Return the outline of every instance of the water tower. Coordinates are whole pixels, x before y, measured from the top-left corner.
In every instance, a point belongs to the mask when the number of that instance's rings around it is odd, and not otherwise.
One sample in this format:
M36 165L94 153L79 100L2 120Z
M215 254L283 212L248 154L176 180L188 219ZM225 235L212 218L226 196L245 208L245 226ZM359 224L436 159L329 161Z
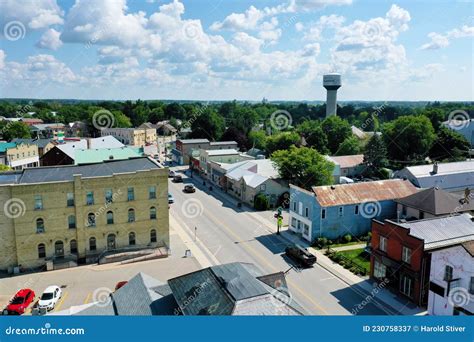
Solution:
M336 73L329 74L323 75L323 86L327 89L326 112L326 117L337 114L337 91L341 86L341 75Z

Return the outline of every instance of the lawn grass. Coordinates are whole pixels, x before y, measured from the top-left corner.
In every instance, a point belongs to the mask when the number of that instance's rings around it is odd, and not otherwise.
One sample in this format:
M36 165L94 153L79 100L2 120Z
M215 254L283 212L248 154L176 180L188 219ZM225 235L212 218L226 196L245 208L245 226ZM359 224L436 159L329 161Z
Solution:
M340 243L329 245L330 248L339 247L354 245L367 243L365 242L367 241L357 240L356 241L352 241L348 243Z
M359 249L357 249L345 251L343 251L337 252L345 257L352 260L360 266L365 268L367 272L367 275L370 271L370 259L363 256L367 254L365 253L363 248Z

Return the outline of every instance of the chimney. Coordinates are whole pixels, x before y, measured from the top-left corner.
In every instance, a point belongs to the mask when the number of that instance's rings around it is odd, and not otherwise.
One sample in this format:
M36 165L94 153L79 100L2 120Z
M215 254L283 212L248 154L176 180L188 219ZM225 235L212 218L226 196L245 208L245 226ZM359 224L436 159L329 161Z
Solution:
M437 174L438 172L438 162L435 162L433 165L433 169L432 174Z

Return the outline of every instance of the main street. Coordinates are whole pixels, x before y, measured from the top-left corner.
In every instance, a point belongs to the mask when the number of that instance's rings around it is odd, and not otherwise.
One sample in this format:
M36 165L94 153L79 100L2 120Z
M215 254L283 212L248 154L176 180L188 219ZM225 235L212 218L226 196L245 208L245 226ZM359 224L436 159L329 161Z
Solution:
M236 207L236 201L230 198L219 189L209 190L209 182L205 187L200 177L188 178L183 172L184 184L169 182L169 191L174 197L175 203L171 205L170 214L171 222L180 225L190 239L195 240L195 245L211 264L227 263L236 261L254 263L265 273L272 273L289 270L287 274L288 285L293 298L311 314L320 315L349 315L351 310L362 302L368 294L356 287L351 287L328 271L317 264L308 269L290 269L294 264L284 256L284 247L290 243L282 237L277 235L269 224L259 213ZM373 303L369 303L357 314L368 315L387 315L386 309ZM193 183L197 189L195 193L184 193L183 188L186 183Z

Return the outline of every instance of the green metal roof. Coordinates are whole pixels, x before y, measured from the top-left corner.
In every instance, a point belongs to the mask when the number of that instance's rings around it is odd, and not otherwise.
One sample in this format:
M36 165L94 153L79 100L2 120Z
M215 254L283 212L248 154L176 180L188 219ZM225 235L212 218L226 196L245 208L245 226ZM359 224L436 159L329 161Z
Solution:
M0 144L0 153L5 153L8 148L11 148L16 147L17 144L12 142L8 143L9 142L3 142L1 143Z
M105 149L79 149L75 151L75 164L77 165L81 164L98 163L108 160L119 160L128 159L132 157L140 157L143 155L136 150L126 147L121 148Z

